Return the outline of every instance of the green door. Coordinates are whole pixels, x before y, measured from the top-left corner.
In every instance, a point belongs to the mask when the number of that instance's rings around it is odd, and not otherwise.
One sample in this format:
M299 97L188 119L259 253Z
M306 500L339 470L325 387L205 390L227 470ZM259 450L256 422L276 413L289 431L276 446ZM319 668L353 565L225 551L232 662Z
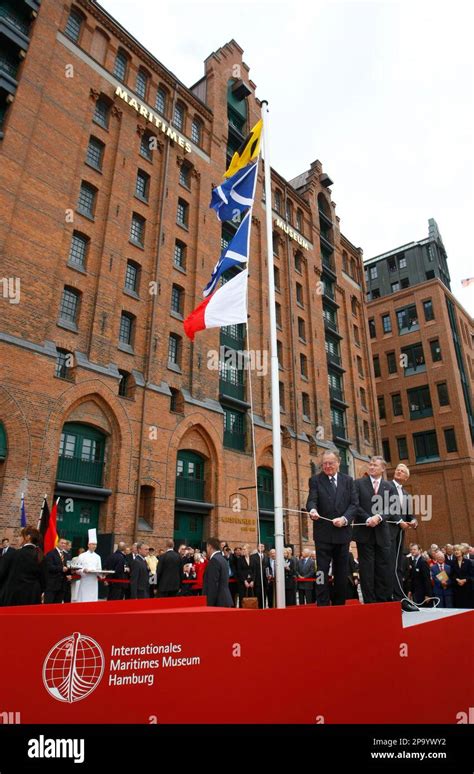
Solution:
M203 517L198 514L193 514L177 512L175 515L174 538L176 545L185 544L197 548L201 548L203 536Z
M88 538L88 530L94 528L98 528L99 512L100 503L96 501L92 501L70 497L60 499L58 506L58 510L57 527L58 535L72 541L72 550L74 555L79 547L87 548Z
M275 539L274 535L275 529L274 524L274 520L270 520L265 518L260 517L260 536L261 542L265 544L266 551L275 547Z

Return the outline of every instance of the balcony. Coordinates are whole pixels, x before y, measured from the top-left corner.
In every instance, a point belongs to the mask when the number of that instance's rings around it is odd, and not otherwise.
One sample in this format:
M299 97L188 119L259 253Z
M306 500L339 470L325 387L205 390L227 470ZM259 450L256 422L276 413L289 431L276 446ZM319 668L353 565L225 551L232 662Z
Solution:
M332 254L334 250L334 246L330 240L325 236L321 233L320 236L320 242L321 248L327 251Z
M337 277L334 260L328 255L323 252L322 255L322 267L324 272L330 275L332 279L336 280Z
M331 219L324 213L322 209L318 210L320 222L324 223L328 227L332 228L333 224Z
M0 7L0 35L4 38L8 39L14 46L23 50L27 50L29 43L29 24L22 19L20 15L17 14L9 8Z
M19 63L15 63L8 59L4 56L0 54L0 75L5 75L12 79L16 82L16 79Z
M347 437L347 433L345 425L337 423L332 423L332 433L334 439L348 440Z
M178 498L204 502L205 481L197 479L189 478L182 476L178 476L176 479L176 489L175 496Z
M421 373L426 372L426 362L418 363L413 365L409 364L404 370L404 376L408 376Z
M414 408L410 405L410 419L420 419L433 416L433 411L432 407L418 408Z
M222 396L227 396L241 401L245 401L245 386L243 383L237 384L221 378L219 381L219 391Z
M229 333L225 331L225 328L221 328L220 338L220 342L221 346L226 346L231 349L238 350L244 350L246 340L245 336L234 335Z
M57 481L69 483L75 483L89 486L98 487L102 487L104 461L91 461L76 457L59 457L57 472Z
M332 386L331 385L329 389L330 393L330 398L337 401L345 403L344 402L344 394L343 389Z
M327 351L326 353L328 362L338 366L342 366L342 360L340 356L340 355Z
M330 318L325 315L324 316L324 323L325 327L334 332L338 333L338 330L337 321Z
M274 511L274 496L273 492L266 491L259 489L258 492L258 503L259 509L270 511Z
M237 432L224 429L224 447L232 450L245 451L246 445L246 436L245 432Z

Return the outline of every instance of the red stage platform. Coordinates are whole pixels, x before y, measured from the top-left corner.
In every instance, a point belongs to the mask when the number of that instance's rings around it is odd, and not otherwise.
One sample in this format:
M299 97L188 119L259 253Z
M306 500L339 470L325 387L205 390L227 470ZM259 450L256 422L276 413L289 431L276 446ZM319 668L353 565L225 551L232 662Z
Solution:
M346 724L459 723L473 705L472 653L474 610L404 628L398 603L322 608L312 606L260 611L206 608L202 597L173 600L148 600L5 608L0 611L0 651L3 670L0 713L19 712L19 723L252 723ZM450 668L450 688L439 702L434 698L433 686ZM209 685L231 686L232 701L217 701ZM248 695L258 687L262 694L262 702L248 702Z

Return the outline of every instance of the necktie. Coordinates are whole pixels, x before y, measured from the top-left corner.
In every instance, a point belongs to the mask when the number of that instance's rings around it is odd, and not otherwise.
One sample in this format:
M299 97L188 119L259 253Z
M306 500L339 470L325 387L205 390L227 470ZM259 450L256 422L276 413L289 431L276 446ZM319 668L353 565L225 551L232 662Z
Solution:
M330 477L330 482L335 493L337 489L337 487L335 477Z
M376 495L378 492L379 484L379 480L374 480L373 483L374 494Z

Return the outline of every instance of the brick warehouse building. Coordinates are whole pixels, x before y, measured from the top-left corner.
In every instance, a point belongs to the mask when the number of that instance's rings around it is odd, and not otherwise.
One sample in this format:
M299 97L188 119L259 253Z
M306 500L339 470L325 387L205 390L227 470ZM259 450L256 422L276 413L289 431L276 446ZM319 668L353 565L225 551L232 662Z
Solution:
M409 488L414 494L432 496L432 520L420 521L419 538L422 544L472 540L474 532L473 485L474 461L474 418L472 404L472 387L474 376L474 321L451 293L446 251L435 220L430 219L428 238L402 246L371 259L365 263L368 293L369 333L372 347L383 453L391 465L390 475L398 461L404 461L411 469Z
M270 376L238 369L232 363L215 367L212 353L237 353L246 348L264 357L269 345L262 171L259 175L253 218L249 290L249 342L243 325L203 332L191 343L183 334L182 319L196 306L223 244L233 235L228 223L222 227L208 207L212 187L221 182L229 156L261 114L241 48L233 40L206 58L204 77L188 89L93 0L31 0L9 5L2 1L0 32L5 53L0 62L1 142L0 146L1 230L3 293L0 306L0 523L3 534L12 535L19 524L19 498L24 491L28 518L35 523L44 494L61 496L60 532L82 545L90 526L117 540L146 539L157 547L170 535L195 545L211 533L232 542L257 541L257 498L250 417L250 385L253 404L262 539L272 545L273 520ZM318 453L336 443L349 473L362 475L368 455L380 450L365 300L362 253L341 234L328 178L318 160L301 176L289 182L272 170L275 269L280 370L284 505L297 510L306 502L308 478ZM313 537L309 518L291 512L285 519L286 540L299 548Z

